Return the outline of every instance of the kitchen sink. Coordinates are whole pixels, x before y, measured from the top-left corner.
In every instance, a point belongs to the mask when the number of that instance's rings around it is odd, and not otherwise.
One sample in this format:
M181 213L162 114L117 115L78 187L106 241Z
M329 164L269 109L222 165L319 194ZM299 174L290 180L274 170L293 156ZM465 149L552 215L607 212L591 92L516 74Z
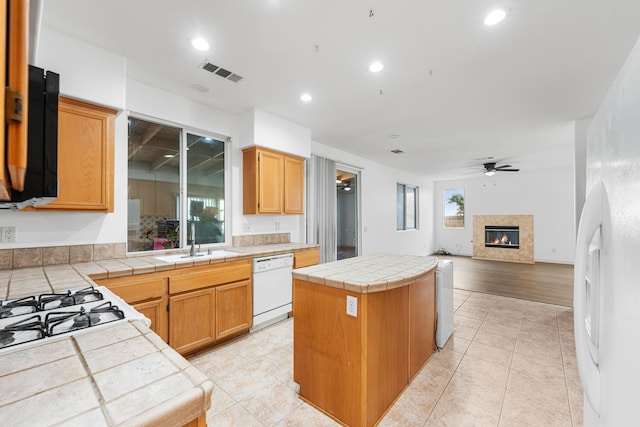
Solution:
M194 256L187 254L178 254L162 256L154 257L157 259L166 262L170 263L175 262L188 261L219 258L231 257L235 257L241 255L240 253L223 250L214 250L209 253L203 252L198 253Z

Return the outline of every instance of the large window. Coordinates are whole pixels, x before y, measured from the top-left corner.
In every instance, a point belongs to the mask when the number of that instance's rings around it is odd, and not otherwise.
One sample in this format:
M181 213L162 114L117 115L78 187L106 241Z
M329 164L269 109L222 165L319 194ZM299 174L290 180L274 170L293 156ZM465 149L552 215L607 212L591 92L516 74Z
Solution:
M130 116L129 121L128 154L128 251L133 252L186 247L191 244L191 226L195 227L195 242L203 244L220 243L225 242L225 147L224 138L211 135L201 135L176 127Z
M418 229L418 187L404 184L397 183L397 203L396 207L397 213L397 230L401 230Z
M450 189L448 190L444 190L443 194L444 206L444 228L464 228L464 189Z

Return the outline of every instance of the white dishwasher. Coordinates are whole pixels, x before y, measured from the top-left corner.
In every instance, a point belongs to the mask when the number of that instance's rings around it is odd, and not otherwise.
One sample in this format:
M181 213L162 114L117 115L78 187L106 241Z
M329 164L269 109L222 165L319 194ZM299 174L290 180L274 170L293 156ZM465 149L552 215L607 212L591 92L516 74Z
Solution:
M251 332L286 318L292 309L292 278L293 254L289 253L257 258L253 259L253 326Z

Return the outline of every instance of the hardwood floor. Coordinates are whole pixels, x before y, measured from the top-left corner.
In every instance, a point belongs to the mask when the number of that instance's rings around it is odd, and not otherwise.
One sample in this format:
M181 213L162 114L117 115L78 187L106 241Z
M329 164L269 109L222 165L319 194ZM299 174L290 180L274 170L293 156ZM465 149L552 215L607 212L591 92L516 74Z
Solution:
M450 256L434 255L441 259L449 259L453 261L454 267L454 288L528 300L573 307L573 265L546 263L525 264L474 259L463 256Z

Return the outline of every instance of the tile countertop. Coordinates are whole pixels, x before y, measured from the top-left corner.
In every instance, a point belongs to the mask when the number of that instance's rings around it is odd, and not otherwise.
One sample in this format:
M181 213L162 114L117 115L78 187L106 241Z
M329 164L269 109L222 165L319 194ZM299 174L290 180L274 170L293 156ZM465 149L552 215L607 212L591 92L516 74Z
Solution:
M135 275L217 263L242 259L250 259L256 257L318 248L318 245L295 243L283 243L254 246L234 247L223 247L214 249L237 253L237 256L229 256L222 258L187 260L182 260L178 262L166 262L154 258L168 253L147 253L120 258L104 260L97 260L79 263L48 265L40 267L31 267L14 269L0 270L0 300L4 299L9 300L45 293L58 292L87 287L94 284L91 279L102 279Z
M3 350L0 354L0 412L4 421L16 426L34 426L39 425L76 426L80 425L103 426L182 426L206 412L210 408L213 383L139 321L117 323L54 340Z
M438 265L437 257L388 254L380 253L351 258L342 260L293 270L293 278L302 280L317 284L339 288L358 293L373 293L408 285L412 283L417 279L433 271Z

